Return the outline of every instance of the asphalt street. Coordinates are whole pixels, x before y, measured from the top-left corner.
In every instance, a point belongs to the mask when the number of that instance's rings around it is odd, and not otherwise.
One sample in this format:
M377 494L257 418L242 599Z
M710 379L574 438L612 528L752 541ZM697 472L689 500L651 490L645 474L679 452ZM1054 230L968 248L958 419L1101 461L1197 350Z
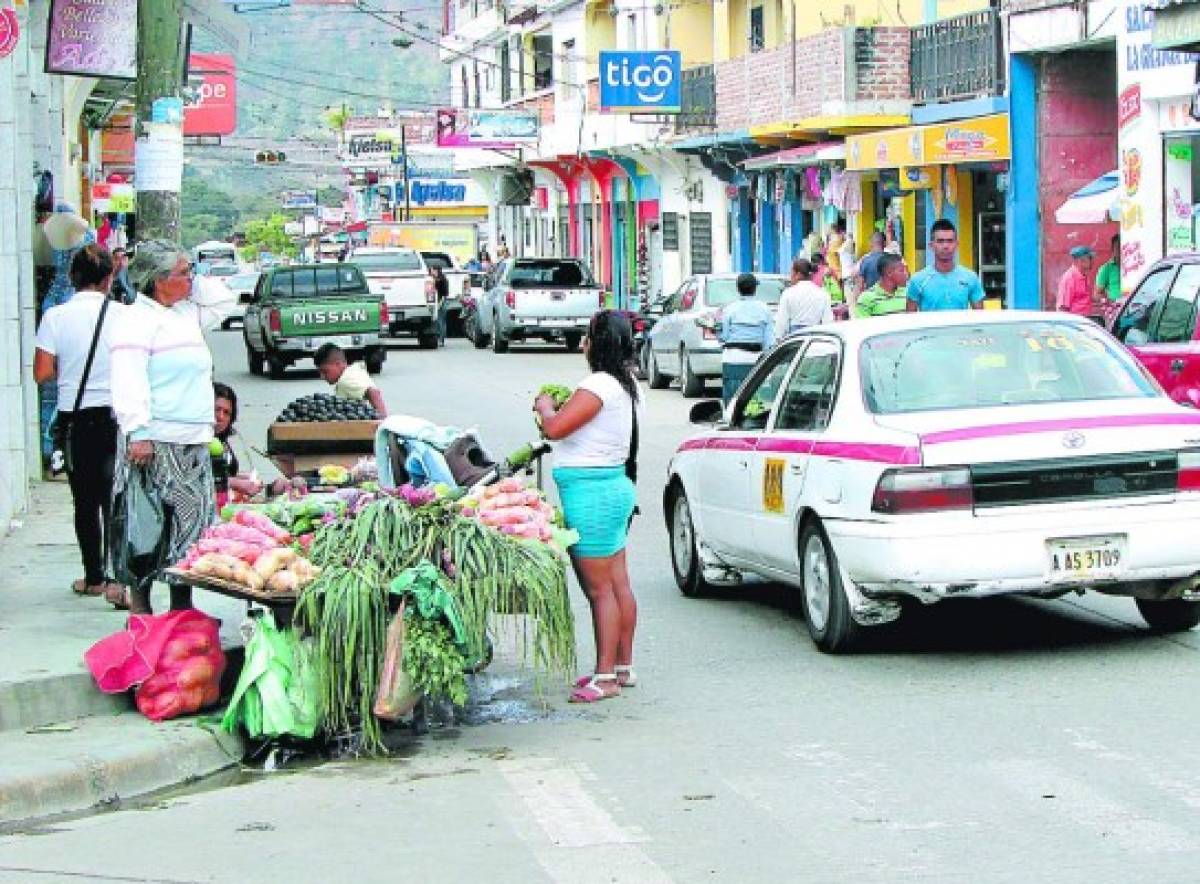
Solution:
M641 683L617 699L589 706L568 706L565 686L549 685L544 708L507 653L477 682L469 711L385 761L333 763L271 773L253 772L150 804L42 826L0 839L0 881L378 881L595 882L1196 881L1200 876L1200 781L1191 746L1197 718L1200 634L1162 639L1148 634L1131 601L1088 597L1049 602L966 602L910 611L853 656L829 657L814 650L789 590L761 583L704 600L685 600L674 586L659 499L669 456L688 433L688 402L672 390L651 392L642 439L641 508L628 551L641 611L636 663ZM542 382L574 383L587 371L582 357L542 347L518 347L502 357L455 339L442 351L426 352L406 343L393 350L380 381L391 411L477 429L494 453L505 452L532 438L530 399ZM254 441L287 400L326 388L312 371L293 370L284 382L252 378L246 372L239 331L214 335L218 377L242 395L241 431ZM575 597L581 664L590 664L590 633L583 597Z

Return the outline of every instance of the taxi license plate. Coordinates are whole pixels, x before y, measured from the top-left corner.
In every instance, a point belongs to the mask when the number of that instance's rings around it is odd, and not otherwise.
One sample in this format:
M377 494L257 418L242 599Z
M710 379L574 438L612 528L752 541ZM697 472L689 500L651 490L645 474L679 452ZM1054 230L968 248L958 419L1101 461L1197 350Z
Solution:
M1119 577L1123 573L1125 566L1127 540L1125 535L1103 535L1091 537L1066 538L1047 541L1049 560L1049 581L1053 583L1082 583Z

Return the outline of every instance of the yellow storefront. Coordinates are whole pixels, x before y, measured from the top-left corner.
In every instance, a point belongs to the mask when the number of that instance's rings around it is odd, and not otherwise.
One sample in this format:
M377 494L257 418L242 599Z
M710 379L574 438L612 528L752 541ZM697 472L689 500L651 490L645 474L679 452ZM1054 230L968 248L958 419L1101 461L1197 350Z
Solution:
M846 169L863 172L873 186L870 200L865 198L858 240L863 243L880 220L902 231L901 248L911 269L924 268L929 227L940 218L949 218L959 230L960 263L979 272L991 305L1003 303L1005 284L1005 229L1004 194L1011 151L1007 113L933 125L907 127L846 137Z

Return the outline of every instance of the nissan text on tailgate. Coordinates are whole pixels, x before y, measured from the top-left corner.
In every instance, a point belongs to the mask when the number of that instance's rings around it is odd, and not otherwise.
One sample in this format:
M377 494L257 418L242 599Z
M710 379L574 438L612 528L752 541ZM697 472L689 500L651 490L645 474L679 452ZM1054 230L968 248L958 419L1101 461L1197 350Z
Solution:
M602 305L604 294L594 281L587 266L579 260L566 258L518 258L506 262L493 280L490 290L486 294L479 320L484 336L490 336L495 353L506 353L510 342L536 338L547 341L562 340L571 352L578 348L592 317Z
M414 334L423 349L436 349L438 342L436 319L438 311L436 291L424 259L416 249L397 247L364 247L355 250L349 261L362 271L372 292L385 299L388 313L387 333L395 338L405 333Z
M372 293L362 272L352 264L326 264L278 266L263 273L246 310L243 331L250 374L262 374L268 366L272 377L282 377L287 367L302 359L311 359L323 344L337 344L351 360L364 360L371 374L382 370L386 355L380 332L387 326L387 312L383 299Z

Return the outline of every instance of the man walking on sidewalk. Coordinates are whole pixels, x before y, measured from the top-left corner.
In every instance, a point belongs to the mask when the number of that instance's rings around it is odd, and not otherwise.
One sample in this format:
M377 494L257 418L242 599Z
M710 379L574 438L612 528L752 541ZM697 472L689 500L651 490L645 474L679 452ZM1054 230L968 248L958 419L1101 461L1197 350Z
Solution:
M1070 250L1072 264L1059 280L1056 305L1057 310L1099 320L1101 312L1101 306L1090 280L1095 253L1089 246L1077 246Z

